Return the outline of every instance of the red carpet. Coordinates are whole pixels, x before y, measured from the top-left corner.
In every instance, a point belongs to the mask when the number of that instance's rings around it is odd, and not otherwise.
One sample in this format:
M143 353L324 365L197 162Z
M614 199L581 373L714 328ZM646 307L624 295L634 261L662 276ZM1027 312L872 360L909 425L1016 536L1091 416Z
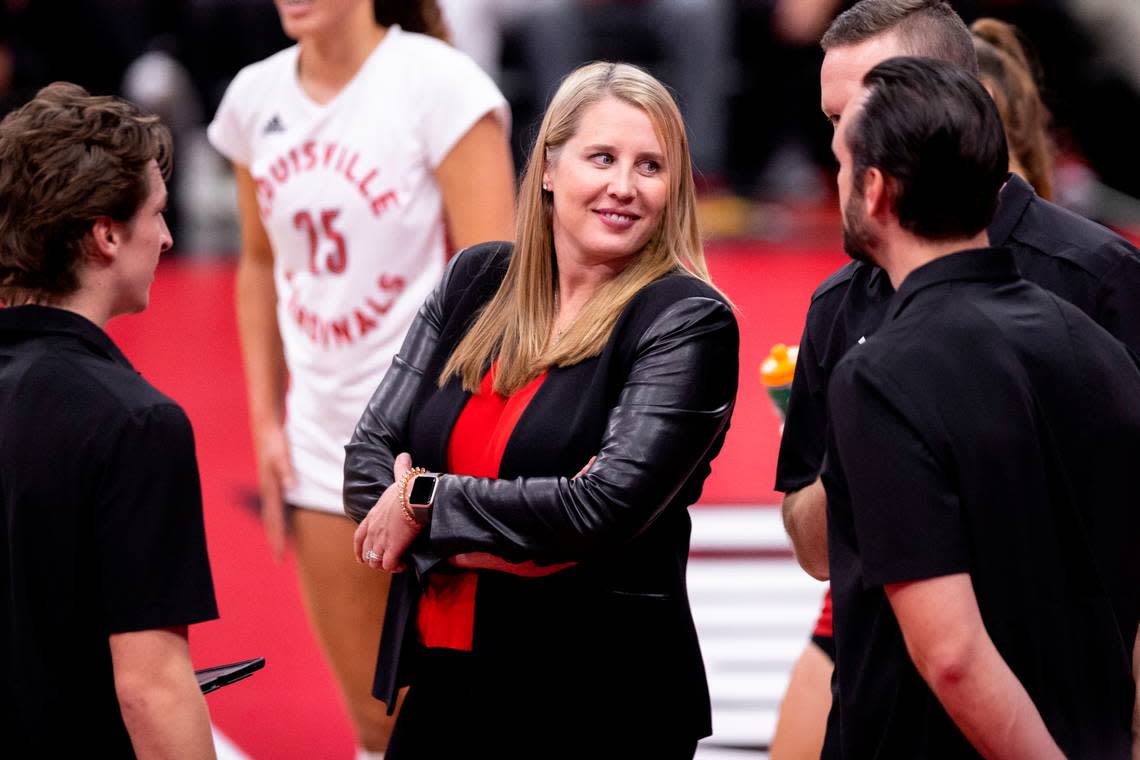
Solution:
M824 279L848 260L837 246L834 252L798 250L787 246L762 248L755 243L712 247L709 253L711 272L715 281L735 303L741 330L741 374L737 405L724 449L713 465L713 473L706 485L702 500L706 503L778 504L778 497L772 487L779 439L779 420L759 380L759 367L774 343L783 342L792 345L798 343L811 294Z
M193 629L192 646L197 667L263 655L268 666L248 680L209 695L208 701L216 726L254 758L351 758L351 731L338 694L305 623L290 557L281 567L271 561L254 515L241 504L242 494L256 487L233 310L233 265L172 260L163 264L152 290L152 305L144 315L117 319L109 331L138 368L153 383L184 406L194 425L202 476L208 538L222 619ZM713 246L709 260L715 280L737 304L742 331L741 390L731 431L703 495L706 503L775 504L772 488L779 423L758 381L758 366L774 342L798 342L810 294L818 283L846 260L842 253L749 245Z

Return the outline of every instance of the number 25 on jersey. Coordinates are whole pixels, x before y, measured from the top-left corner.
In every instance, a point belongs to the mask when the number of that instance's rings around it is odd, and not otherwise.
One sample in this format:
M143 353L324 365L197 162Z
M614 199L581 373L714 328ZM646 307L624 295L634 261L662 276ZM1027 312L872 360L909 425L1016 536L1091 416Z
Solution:
M294 228L306 232L309 242L309 271L316 276L324 271L334 274L340 274L344 272L347 262L347 251L346 242L342 233L335 228L334 223L340 213L340 209L328 209L315 212L317 218L307 210L298 211L293 218ZM322 245L323 241L332 242L333 250L325 255L323 261L319 260L322 248L327 250L327 246Z

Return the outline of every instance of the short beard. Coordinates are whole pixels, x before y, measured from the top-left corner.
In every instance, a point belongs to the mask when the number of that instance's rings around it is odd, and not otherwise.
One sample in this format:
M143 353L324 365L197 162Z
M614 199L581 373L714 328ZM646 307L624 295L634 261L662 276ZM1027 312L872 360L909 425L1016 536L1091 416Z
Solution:
M846 253L854 260L874 264L873 250L877 248L879 241L867 223L862 203L863 199L862 193L852 193L849 197L843 211L843 246Z

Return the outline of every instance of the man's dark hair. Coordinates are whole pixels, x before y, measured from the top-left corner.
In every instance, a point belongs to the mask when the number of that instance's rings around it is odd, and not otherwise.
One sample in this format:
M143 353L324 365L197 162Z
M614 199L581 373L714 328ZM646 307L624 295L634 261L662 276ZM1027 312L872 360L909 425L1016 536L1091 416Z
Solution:
M164 177L169 177L172 163L171 135L156 116L146 115L131 103L114 97L93 96L77 85L58 82L41 89L34 99L0 121L0 304L33 300L52 301L71 294L78 288L77 266L84 254L85 237L99 216L124 222L131 219L149 196L149 161L156 160Z
M894 58L876 65L862 80L869 93L861 110L847 127L846 137L852 160L854 189L861 194L866 170L877 167L888 179L893 206L901 226L919 237L935 240L973 237L989 225L997 207L998 194L1008 175L1008 153L1004 131L996 106L980 82L956 66L935 59Z
M822 38L820 44L824 50L858 44L890 32L897 35L901 44L908 55L933 58L956 64L976 76L979 70L971 34L963 21L946 0L862 0L834 20Z

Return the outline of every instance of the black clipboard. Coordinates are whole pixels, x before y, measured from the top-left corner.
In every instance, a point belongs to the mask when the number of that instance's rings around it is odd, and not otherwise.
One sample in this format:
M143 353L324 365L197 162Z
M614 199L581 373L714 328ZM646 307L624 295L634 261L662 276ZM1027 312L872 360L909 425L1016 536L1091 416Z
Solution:
M248 677L265 666L265 661L264 657L260 657L234 663L197 670L195 674L202 693L205 694Z

